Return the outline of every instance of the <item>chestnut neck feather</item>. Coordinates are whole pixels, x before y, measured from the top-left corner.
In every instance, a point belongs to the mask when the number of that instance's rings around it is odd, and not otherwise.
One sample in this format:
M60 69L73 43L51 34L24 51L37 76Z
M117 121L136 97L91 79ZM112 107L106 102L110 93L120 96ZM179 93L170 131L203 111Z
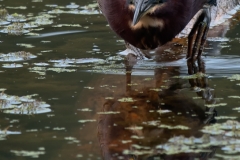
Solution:
M126 41L135 46L142 49L153 49L170 41L184 28L193 17L203 6L207 0L167 0L163 6L156 10L150 15L146 15L150 17L157 20L158 19L162 21L164 25L163 28L157 27L151 27L151 26L144 28L144 27L133 29L131 28L131 24L134 12L126 5L126 0L98 0L99 5L101 10L106 18L112 29L114 31L121 37Z

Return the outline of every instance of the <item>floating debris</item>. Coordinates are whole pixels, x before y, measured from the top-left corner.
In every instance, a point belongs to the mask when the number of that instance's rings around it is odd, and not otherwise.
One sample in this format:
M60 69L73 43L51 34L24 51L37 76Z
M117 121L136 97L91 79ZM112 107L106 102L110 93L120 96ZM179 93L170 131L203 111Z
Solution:
M212 108L216 107L225 106L228 104L226 103L220 103L216 104L205 104L206 107Z
M6 20L12 22L25 22L26 20L25 16L20 14L14 13L15 14L7 15L5 18Z
M12 9L22 9L23 10L28 8L26 6L22 6L14 7L8 6L5 8Z
M51 109L47 108L47 107L51 105L46 105L46 103L44 102L27 102L29 103L25 103L13 108L14 109L9 110L5 110L3 111L4 113L15 114L27 114L25 115L39 114L51 112Z
M31 44L18 43L16 45L28 48L31 48L36 47Z
M190 128L186 126L181 125L173 126L172 126L161 124L161 125L157 127L161 128L174 129L187 130L191 129Z
M77 14L89 15L93 15L101 13L97 10L95 9L84 9L86 10L82 10L78 13Z
M34 22L28 22L30 23L25 23L23 24L23 28L35 28L39 26Z
M153 78L144 78L144 81L148 81L153 80Z
M0 61L3 62L11 62L22 61L32 59L38 57L34 55L29 52L21 51L17 51L19 52L11 52L7 54L0 54Z
M55 8L52 10L47 12L50 14L78 14L89 15L97 14L101 13L99 12L97 3L91 4L85 6L81 6L79 11L78 7L79 9L79 5L78 5L74 3L70 3L72 4L65 6L67 7L63 6L51 5L46 5L49 7ZM70 10L61 10L63 9L72 9Z
M0 140L6 140L6 138L8 135L12 135L21 134L21 132L17 131L8 131L8 126L6 129L2 130L0 130Z
M10 64L3 64L3 66L1 67L6 68L20 68L24 66L21 64L12 63Z
M32 2L43 2L43 0L32 0Z
M219 116L215 117L215 119L220 120L221 119L225 119L230 120L237 119L237 117L227 116ZM240 109L240 108L239 107L239 109Z
M112 56L107 58L107 60L112 61L119 61L124 60L124 57L122 56L117 56L119 55L115 56Z
M152 150L139 150L141 151L134 149L136 150L125 150L124 149L123 154L128 155L134 155L138 156L143 155L153 155L154 153L154 151Z
M240 97L240 96L228 96L228 98L235 98L239 99Z
M8 15L8 11L4 8L5 9L0 9L0 17L1 19L5 19Z
M38 132L38 129L28 129L30 130L26 130L26 132Z
M46 75L46 69L47 71L46 67L31 67L33 68L29 68L30 72L38 73L38 74L43 76Z
M72 4L66 6L66 8L75 9L79 7L80 6L74 3L70 3Z
M3 92L1 93L0 94L0 109L3 110L3 113L18 114L28 114L26 115L33 114L37 114L51 112L51 109L49 109L50 105L45 103L45 102L33 99L33 96L37 96L35 95L31 95L19 97L17 96L8 95Z
M208 41L219 42L229 42L229 38L223 37L208 37L207 39Z
M51 41L41 41L41 43L51 43Z
M56 67L77 67L75 65L71 65L65 62L66 63L63 62L61 63L54 63L53 66Z
M134 100L130 97L126 98L122 98L117 100L120 102L133 102L137 100Z
M75 72L78 70L74 69L70 69L60 68L48 68L47 71L53 71L58 73L65 72Z
M162 89L158 88L154 88L152 89L148 89L150 90L158 92L162 91Z
M132 135L131 138L134 139L144 139L144 137L142 136Z
M43 53L52 52L54 50L43 50L45 51L40 51Z
M156 121L151 121L143 122L143 124L153 126L159 126L160 125L160 121L158 120L154 120Z
M116 111L117 112L111 111L107 111L109 112L98 112L97 114L105 115L108 114L120 114L120 112Z
M85 120L80 120L77 122L81 123L92 122L96 122L96 120L94 119L89 119Z
M228 79L233 80L240 80L240 75L238 74L234 74L236 75L232 75L231 77L228 77Z
M88 112L92 111L92 110L88 108L84 108L82 109L78 109L79 111Z
M104 61L103 59L93 58L87 58L77 59L73 59L65 58L67 59L53 60L48 61L50 62L59 63L63 63L76 64L91 63L97 63L104 62Z
M59 6L56 4L46 4L45 6L55 8Z
M132 127L127 127L124 129L133 130L142 130L144 128L141 126L130 126Z
M10 22L0 19L0 25L5 25L10 24Z
M80 143L79 139L78 141L77 138L73 137L64 137L64 139L69 141L68 144L79 143Z
M207 75L201 72L199 72L196 74L185 76L175 76L172 78L186 79L193 79L207 77Z
M51 26L53 27L81 27L81 25L77 24L58 24L56 25Z
M161 114L168 113L173 112L169 110L165 110L159 109L157 112Z
M50 14L59 14L66 13L66 11L59 9L54 9L50 11L47 12Z
M213 156L218 157L224 159L235 160L239 160L240 158L240 156L238 155L224 155L220 154L216 154Z
M62 130L66 130L66 128L64 127L54 127L53 130L59 130L57 131Z
M45 151L29 151L23 150L19 151L15 150L11 150L9 151L13 153L17 156L29 157L34 158L39 158L40 155L44 155L45 153Z
M50 19L46 17L41 17L37 18L34 22L35 24L40 25L49 25L53 23L53 20Z
M93 87L85 86L87 87L83 87L90 90L94 89L94 87Z
M85 6L79 7L86 10L92 10L98 8L98 4L96 3L92 3L94 4L90 4Z
M233 136L231 131L226 131L229 130L240 130L240 124L238 121L230 120L229 120L224 123L220 124L221 123L212 124L214 125L205 126L201 131L204 133L208 133L214 135L220 135L220 134L222 135ZM236 131L235 133L240 135L240 131Z
M105 97L105 99L110 100L114 99L114 97Z
M10 25L5 27L4 29L0 30L1 33L6 33L10 35L22 35L22 34L30 32L29 30L26 30L23 28L24 24L22 23L14 23Z
M48 63L40 62L38 63L34 63L34 65L39 66L48 66L49 64Z

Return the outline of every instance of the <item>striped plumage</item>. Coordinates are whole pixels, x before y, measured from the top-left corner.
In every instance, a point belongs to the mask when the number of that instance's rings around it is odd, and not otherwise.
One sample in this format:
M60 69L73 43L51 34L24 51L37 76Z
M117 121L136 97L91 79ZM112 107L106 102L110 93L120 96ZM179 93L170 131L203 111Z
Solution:
M210 10L211 10L211 24L210 26L211 28L219 25L226 21L229 17L230 18L236 13L240 6L240 0L217 0L217 6L212 6ZM198 13L194 16L194 17L184 29L184 30L180 31L182 32L176 36L177 38L186 37L187 37L192 28L193 25L196 20Z

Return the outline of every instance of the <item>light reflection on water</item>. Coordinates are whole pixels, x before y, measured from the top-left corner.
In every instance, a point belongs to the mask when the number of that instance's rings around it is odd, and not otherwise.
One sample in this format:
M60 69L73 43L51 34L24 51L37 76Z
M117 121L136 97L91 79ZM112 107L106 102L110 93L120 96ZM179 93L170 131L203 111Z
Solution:
M208 123L220 124L230 119L239 120L239 111L235 108L239 107L239 67L238 26L235 21L231 22L229 32L226 24L210 33L211 37L226 37L229 39L209 39L204 59L206 76L195 79L183 79L178 77L186 77L188 69L184 57L185 47L168 47L164 54L156 55L150 60L139 61L132 68L128 68L126 73L125 60L115 55L120 51L124 50L124 45L110 30L102 16L90 10L88 14L65 14L54 14L53 24L41 25L42 30L35 30L40 36L21 35L17 36L1 33L0 41L1 53L6 54L12 52L25 51L37 56L33 59L24 59L23 61L13 62L13 66L20 63L23 68L6 68L0 67L0 88L6 88L4 94L20 97L27 95L38 94L36 100L50 105L47 113L37 114L33 112L21 112L27 114L9 114L2 110L0 118L0 139L3 146L0 150L0 159L27 159L32 157L42 159L104 159L112 159L109 157L126 158L137 158L142 159L164 153L168 150L174 151L174 147L169 144L173 138L183 135L187 137L194 136L198 138L202 136L219 140L224 139L226 144L219 144L214 147L204 148L213 153L216 149L215 157L221 159L219 154L225 154L231 140L239 141L238 136L213 135L211 136L199 131L202 127L206 126L206 119ZM41 12L53 11L55 7L46 6L46 4L56 4L60 6L70 5L65 1L48 0L43 2L15 1L0 1L2 7L11 6L27 6L27 9L7 9L10 14L14 13L37 16ZM205 115L206 105L214 105L219 118L216 123L214 119ZM180 143L184 138L176 140L173 144L178 144L177 152L187 146ZM192 144L195 151L200 150L206 157L206 152L198 145ZM95 3L89 0L75 3L81 6ZM200 157L197 153L181 155L192 157ZM236 155L239 155L238 144L234 144ZM30 44L34 47L28 47L15 44ZM66 64L71 60L71 66L62 66ZM35 66L46 62L47 66ZM162 158L174 158L173 154ZM72 9L59 7L62 11ZM61 66L52 63L58 60ZM53 27L60 24L66 24L61 27ZM84 63L77 63L76 60L82 60ZM237 126L234 133L238 135ZM1 67L6 62L0 62ZM164 53L161 49L157 53ZM164 113L167 109L171 113ZM4 101L0 100L2 107ZM215 144L215 140L210 142Z

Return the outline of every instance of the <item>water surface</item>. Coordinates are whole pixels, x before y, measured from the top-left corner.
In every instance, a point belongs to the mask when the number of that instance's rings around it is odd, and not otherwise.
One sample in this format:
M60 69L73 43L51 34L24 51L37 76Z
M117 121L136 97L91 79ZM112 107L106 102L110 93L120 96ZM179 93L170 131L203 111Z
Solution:
M0 129L0 138L1 142L0 159L94 159L192 159L197 158L238 159L240 146L239 131L240 84L239 47L239 13L224 24L215 28L210 32L203 59L200 71L204 73L192 76L188 75L187 62L185 58L186 50L185 39L177 41L182 45L174 45L170 44L158 50L151 60L138 60L133 66L129 66L125 59L116 53L124 50L124 42L112 32L103 16L99 13L94 0L77 1L69 7L70 2L51 0L23 0L19 1L5 0L0 2L1 8L6 8L9 14L18 17L16 21L34 22L37 26L33 28L22 29L20 24L14 24L22 30L17 30L18 35L10 29L11 34L5 33L0 33L0 61L0 104L1 108ZM7 25L1 25L2 32ZM43 14L47 14L42 17L35 17ZM22 58L18 61L13 57ZM24 18L18 16L23 14Z

